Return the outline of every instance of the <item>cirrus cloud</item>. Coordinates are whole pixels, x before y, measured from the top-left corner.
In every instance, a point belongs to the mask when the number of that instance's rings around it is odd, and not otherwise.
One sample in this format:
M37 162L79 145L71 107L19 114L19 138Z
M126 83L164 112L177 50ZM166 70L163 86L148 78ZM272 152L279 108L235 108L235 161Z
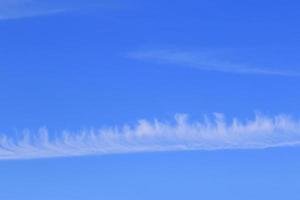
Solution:
M26 131L21 138L10 137L6 134L2 134L0 138L0 160L25 159L30 159L79 156L129 153L171 151L206 150L241 149L258 149L291 146L298 146L300 143L300 120L296 120L286 115L279 115L272 117L268 117L261 115L256 115L254 119L241 121L235 118L228 122L222 114L215 114L213 118L205 117L201 120L192 121L188 119L187 115L180 114L175 116L175 120L170 122L155 120L151 121L145 120L139 120L137 124L133 126L125 125L121 127L114 127L102 129L97 129L83 130L75 132L64 131L56 137L48 133L47 129L42 128L36 133Z
M216 51L218 50L205 50L199 51L176 49L157 49L155 50L143 50L135 51L127 53L127 57L138 60L160 64L170 64L176 66L188 67L200 70L207 71L222 72L226 73L243 74L270 75L281 76L300 77L300 71L291 70L287 70L272 68L267 68L259 67L248 64L240 63L232 60L233 55L226 55L226 52L221 54Z
M61 1L55 0L0 0L0 20L14 19L30 17L38 16L49 15L71 11L80 9L91 6L98 6L103 4L105 0L100 1L90 0L84 0L86 1L81 0L77 1L65 0L59 0Z

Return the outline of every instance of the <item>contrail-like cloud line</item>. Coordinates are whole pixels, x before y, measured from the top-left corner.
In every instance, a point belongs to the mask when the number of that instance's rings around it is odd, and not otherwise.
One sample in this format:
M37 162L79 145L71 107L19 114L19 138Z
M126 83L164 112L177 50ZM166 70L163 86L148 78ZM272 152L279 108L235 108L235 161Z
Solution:
M237 119L233 119L230 121L225 120L222 114L217 114L211 119L205 116L202 120L196 121L189 121L186 115L176 115L174 122L168 122L156 120L151 121L141 120L135 125L131 126L115 127L96 130L97 129L84 130L73 132L64 131L56 137L48 133L47 129L42 128L36 133L27 132L23 134L21 138L9 137L5 134L0 135L0 160L27 159L32 159L62 157L113 154L129 153L148 152L171 151L204 150L245 149L257 149L287 146L296 146L300 144L300 120L296 120L284 115L269 117L258 115L252 120L241 121Z
M271 69L246 65L232 62L229 60L220 59L220 55L215 54L212 52L201 51L197 52L193 51L175 50L167 50L163 49L159 50L137 51L128 53L126 56L133 59L151 62L161 64L171 64L177 66L187 67L205 71L211 71L227 73L257 75L281 76L296 77L300 77L300 73L298 71L286 70L281 70L273 68Z

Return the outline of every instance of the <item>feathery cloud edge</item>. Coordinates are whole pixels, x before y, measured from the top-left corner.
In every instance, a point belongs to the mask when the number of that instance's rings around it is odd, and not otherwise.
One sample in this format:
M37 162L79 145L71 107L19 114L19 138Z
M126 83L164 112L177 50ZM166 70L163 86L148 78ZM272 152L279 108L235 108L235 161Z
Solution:
M300 120L296 120L286 115L279 115L272 117L268 117L257 114L253 120L248 120L243 122L235 118L229 122L225 120L223 114L215 114L213 120L205 116L202 120L194 121L189 121L187 115L180 114L175 116L175 120L171 122L139 120L137 124L133 126L125 125L122 127L115 127L96 130L97 129L84 130L73 132L64 131L58 136L54 137L43 127L36 133L25 132L21 138L13 138L3 134L0 137L0 160L34 159L45 158L66 157L96 155L147 152L176 151L201 150L207 151L212 150L237 149L259 149L290 146L298 146L300 143Z

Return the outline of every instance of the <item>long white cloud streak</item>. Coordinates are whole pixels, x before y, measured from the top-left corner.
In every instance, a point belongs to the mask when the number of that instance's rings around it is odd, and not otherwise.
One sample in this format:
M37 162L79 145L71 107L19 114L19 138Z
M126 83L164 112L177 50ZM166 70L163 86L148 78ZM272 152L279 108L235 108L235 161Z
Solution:
M122 153L169 151L200 150L239 149L254 149L300 145L300 120L294 120L287 116L281 115L273 117L266 117L258 115L252 120L242 122L234 118L231 122L226 122L221 114L216 114L212 121L205 116L203 120L197 121L189 121L186 115L177 115L174 122L162 122L157 120L151 121L141 120L134 126L130 126L126 125L120 128L112 127L114 128L95 130L96 129L84 130L74 133L63 131L60 136L54 137L50 137L46 129L40 129L37 134L27 133L20 138L10 138L4 135L0 136L0 160L19 159L32 159L58 157L113 154Z
M230 58L224 58L224 55L219 55L211 51L195 51L173 50L167 50L163 49L163 50L137 51L128 53L127 56L131 58L136 59L155 62L161 64L170 64L187 67L191 67L196 69L208 71L216 71L229 73L248 74L274 75L281 76L300 76L300 73L295 71L282 70L274 69L275 68L270 69L250 66L244 64L240 64L230 61Z

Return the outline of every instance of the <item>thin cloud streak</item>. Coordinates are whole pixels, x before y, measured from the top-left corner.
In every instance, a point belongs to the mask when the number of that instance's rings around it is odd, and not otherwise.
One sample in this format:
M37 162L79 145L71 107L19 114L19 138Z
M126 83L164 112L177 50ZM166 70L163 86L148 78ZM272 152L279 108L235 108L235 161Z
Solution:
M45 158L66 157L96 155L149 152L174 151L203 150L201 151L232 149L259 149L290 146L298 146L300 143L300 120L296 120L284 115L280 115L272 117L257 115L254 119L241 121L236 118L228 122L222 114L215 114L213 118L205 117L202 120L194 121L189 120L187 116L182 114L176 116L174 121L170 122L155 120L151 121L143 120L139 120L137 124L133 126L125 125L122 127L115 127L97 130L93 129L74 132L63 131L59 136L54 137L53 134L48 134L47 129L41 128L37 133L25 132L21 138L11 138L4 134L0 138L0 160L34 159Z
M34 11L30 11L24 12L21 14L17 13L19 14L0 15L0 21L3 20L10 20L24 18L29 18L38 16L42 16L53 15L62 13L70 11L70 9L54 9L52 10Z
M44 5L45 1L29 0L0 0L0 20L16 19L20 18L24 18L38 16L55 14L67 11L68 9L66 8L52 7L48 5Z
M175 50L154 50L150 51L137 51L128 53L127 57L134 59L145 61L149 61L154 62L160 64L173 64L179 66L190 67L201 70L223 72L227 73L248 74L268 75L287 76L300 76L299 72L284 70L280 70L263 68L255 67L243 64L238 64L230 61L223 56L215 55L211 52L205 52Z
M66 0L55 1L51 0L0 0L0 20L7 20L24 18L40 16L51 15L68 12L81 10L82 9L92 7L98 7L103 4L104 4L104 0L100 1L85 0L75 1L77 2Z

